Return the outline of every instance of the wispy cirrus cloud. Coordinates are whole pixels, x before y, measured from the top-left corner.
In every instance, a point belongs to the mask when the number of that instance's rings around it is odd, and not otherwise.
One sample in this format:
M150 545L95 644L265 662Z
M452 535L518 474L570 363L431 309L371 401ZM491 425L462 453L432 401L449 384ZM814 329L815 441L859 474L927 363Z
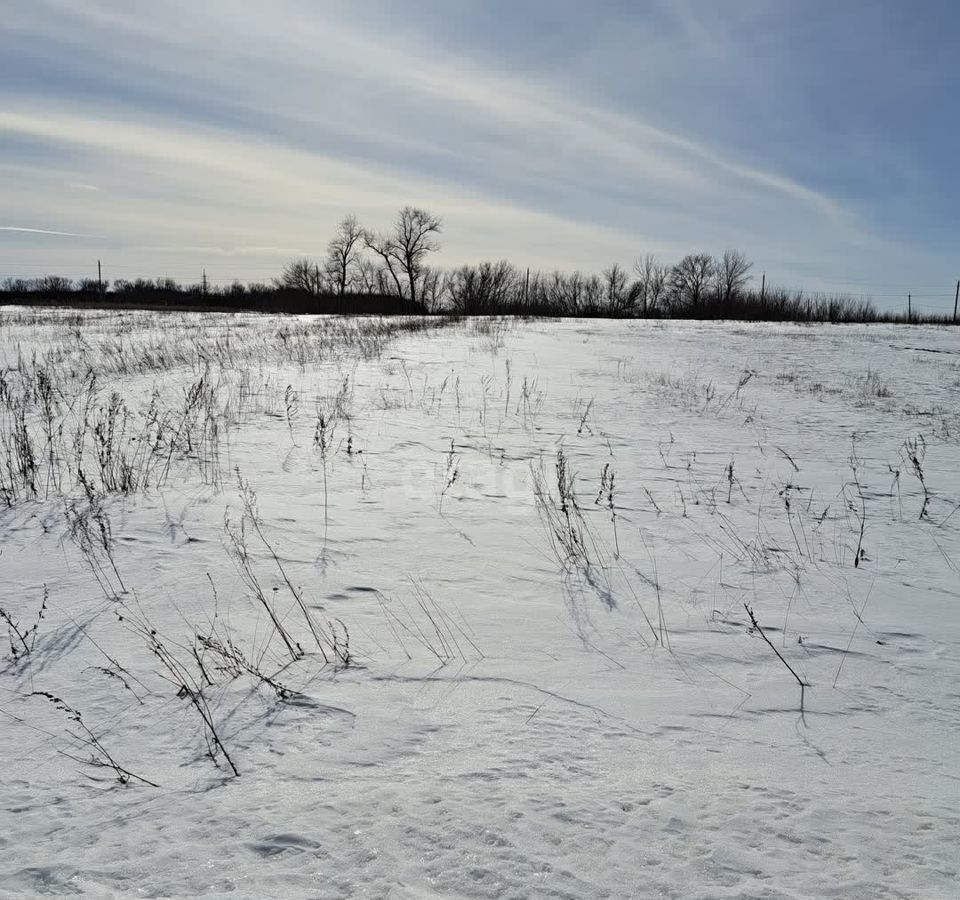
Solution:
M265 277L285 248L322 248L340 216L353 211L372 227L385 224L402 202L426 204L445 218L444 262L503 256L541 267L597 267L651 250L669 254L739 245L782 280L888 279L904 265L947 273L952 226L943 227L942 193L930 183L923 148L893 141L864 157L877 126L856 111L885 89L853 82L862 41L887 42L886 31L905 24L884 8L851 36L856 14L816 0L804 15L750 0L724 12L705 2L603 0L588 12L571 0L471 3L421 1L399 6L378 0L314 3L284 0L268 5L210 0L206 3L39 0L13 8L0 59L0 188L13 221L44 222L66 234L101 234L105 251L146 272L183 266L189 272L212 254ZM843 41L817 37L831 52L817 52L809 19L847 34L848 59L833 52ZM826 121L823 111L843 107L850 106L848 120ZM39 266L50 248L39 245L27 255ZM930 85L945 71L925 61Z
M89 237L89 235L71 232L20 226L0 226L0 232L8 232L29 234L59 236L68 237Z

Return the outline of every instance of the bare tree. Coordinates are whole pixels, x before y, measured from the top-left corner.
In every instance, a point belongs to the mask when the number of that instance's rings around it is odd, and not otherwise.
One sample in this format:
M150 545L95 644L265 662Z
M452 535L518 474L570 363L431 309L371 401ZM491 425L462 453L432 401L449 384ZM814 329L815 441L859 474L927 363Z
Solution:
M439 312L443 303L443 293L445 285L443 274L441 270L434 267L424 266L422 273L422 278L420 292L420 300L426 310L429 314L435 314Z
M520 272L506 260L494 263L485 261L478 266L465 265L450 273L446 282L446 293L452 309L461 314L484 314L495 313L516 302L522 294Z
M650 309L655 310L659 308L665 297L669 282L669 268L664 264L658 264L656 268L652 279L649 286L648 303Z
M605 292L606 313L617 316L628 316L633 315L643 294L643 283L639 280L631 281L628 272L618 265L616 264L602 272Z
M579 300L579 282L575 285L574 289L578 294L571 296L568 280L560 271L555 271L549 274L546 286L546 297L548 306L557 311L573 312Z
M386 266L379 260L374 260L361 256L358 261L357 267L356 282L362 292L371 295L387 296L396 293L396 287Z
M628 285L628 278L626 272L615 262L613 265L602 272L604 286L606 306L610 312L622 313L627 305Z
M355 216L348 216L341 221L335 235L328 244L324 267L338 295L342 297L353 283L359 263L361 249L363 245L364 233Z
M548 293L548 286L546 278L542 272L536 271L532 273L528 273L523 291L524 302L527 307L543 308L547 307L549 302Z
M300 258L292 261L285 266L279 278L275 279L274 283L277 288L282 289L301 291L316 295L322 293L324 289L324 282L318 265L307 258Z
M594 312L599 311L604 295L604 285L600 278L594 274L584 276L577 272L571 276L571 284L579 288L577 295L578 299L573 310L579 309L586 312Z
M724 302L728 302L742 292L749 278L749 273L753 264L747 258L745 254L738 250L726 250L716 267L716 281L718 298Z
M395 286L399 297L406 294L402 282L406 281L406 292L412 307L418 303L418 288L425 272L425 260L428 254L440 249L435 237L442 231L442 220L422 209L408 206L401 209L390 233L376 235L369 232L364 233L364 245L382 260Z
M675 265L670 272L669 287L671 302L678 308L695 308L699 306L710 284L715 268L715 262L708 253L688 254Z
M73 283L71 279L62 276L54 275L45 275L35 281L35 289L40 292L51 293L59 293L73 290Z
M377 234L368 231L364 233L364 246L379 258L380 264L375 270L378 284L385 288L389 283L399 299L404 296L404 290L400 280L401 271L396 247L391 235Z
M654 254L649 253L636 261L634 265L634 270L637 276L638 293L637 298L641 306L641 314L646 315L651 311L655 310L663 298L670 270L666 265L660 263Z

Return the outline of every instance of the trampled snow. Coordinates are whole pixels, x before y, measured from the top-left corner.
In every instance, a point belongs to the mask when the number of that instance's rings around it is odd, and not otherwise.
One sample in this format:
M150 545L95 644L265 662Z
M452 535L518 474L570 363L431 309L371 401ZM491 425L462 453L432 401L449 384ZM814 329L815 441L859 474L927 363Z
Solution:
M471 320L406 329L395 320L5 310L0 318L2 514L0 699L0 895L121 897L620 898L934 898L955 896L960 856L960 346L956 330L900 326L789 326L655 322Z

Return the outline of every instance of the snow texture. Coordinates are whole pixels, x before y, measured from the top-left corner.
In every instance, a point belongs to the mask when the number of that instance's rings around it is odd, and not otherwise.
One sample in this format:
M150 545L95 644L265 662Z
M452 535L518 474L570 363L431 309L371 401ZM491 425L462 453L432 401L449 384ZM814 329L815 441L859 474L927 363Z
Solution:
M960 405L960 344L955 329L879 326L810 327L656 322L467 320L453 323L7 309L0 317L0 483L3 487L0 648L0 895L121 897L612 898L954 898L960 865Z

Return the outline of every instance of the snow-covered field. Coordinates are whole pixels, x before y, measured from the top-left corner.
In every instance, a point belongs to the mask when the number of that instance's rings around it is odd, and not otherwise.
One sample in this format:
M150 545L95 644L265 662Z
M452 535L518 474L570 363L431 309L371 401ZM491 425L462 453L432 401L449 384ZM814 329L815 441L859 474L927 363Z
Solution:
M960 848L960 333L946 329L581 321L444 323L135 313L82 315L10 308L0 313L0 581L0 762L0 895L511 898L548 897L936 898L957 896Z

